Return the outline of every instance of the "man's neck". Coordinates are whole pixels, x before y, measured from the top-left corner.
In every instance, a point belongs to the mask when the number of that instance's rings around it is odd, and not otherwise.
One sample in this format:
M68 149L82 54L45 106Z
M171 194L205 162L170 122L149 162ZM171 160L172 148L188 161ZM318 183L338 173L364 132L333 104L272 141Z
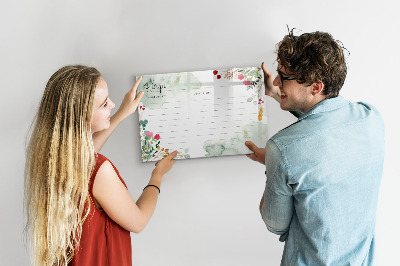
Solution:
M307 110L302 110L300 111L304 113L306 112L313 108L314 106L327 99L325 95L318 94L318 95L313 96L313 98L309 103L305 109Z

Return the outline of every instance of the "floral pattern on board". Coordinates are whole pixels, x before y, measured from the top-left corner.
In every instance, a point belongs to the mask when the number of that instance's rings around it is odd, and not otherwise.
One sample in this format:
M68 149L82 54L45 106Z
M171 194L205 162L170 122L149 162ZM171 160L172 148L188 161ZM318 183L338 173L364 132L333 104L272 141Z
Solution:
M142 114L145 109L144 105L139 105L139 122L141 141L142 157L142 161L146 162L151 161L155 161L159 160L168 156L172 150L165 148L161 147L161 137L160 135L145 129L148 124L148 119L142 119ZM185 149L185 152L178 152L178 155L174 158L177 159L190 158L190 154L188 153L189 149Z
M264 108L262 106L265 100L264 92L261 91L263 86L261 71L261 68L252 68L236 68L224 70L214 70L213 72L214 76L217 76L217 79L221 79L221 75L227 80L242 81L245 86L247 86L247 90L253 90L252 96L247 99L248 102L253 102L256 106L257 102L259 111L258 116L258 121L262 121Z
M139 122L141 137L142 161L148 161L155 157L156 157L159 152L160 148L160 143L161 143L159 134L154 134L153 132L145 130L148 123L148 120L140 120Z

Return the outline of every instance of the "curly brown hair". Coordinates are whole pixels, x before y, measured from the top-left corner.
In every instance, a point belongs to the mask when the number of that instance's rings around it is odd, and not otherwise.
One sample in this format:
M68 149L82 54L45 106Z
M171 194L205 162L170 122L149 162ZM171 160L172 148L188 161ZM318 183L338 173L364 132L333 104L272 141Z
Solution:
M288 74L295 76L300 84L304 83L308 86L315 82L321 82L325 85L322 93L328 98L332 98L338 96L339 92L343 85L347 74L347 67L343 51L346 50L342 45L340 41L334 40L330 33L321 32L317 31L312 33L305 33L299 36L295 36L292 29L277 45L277 60L285 69Z

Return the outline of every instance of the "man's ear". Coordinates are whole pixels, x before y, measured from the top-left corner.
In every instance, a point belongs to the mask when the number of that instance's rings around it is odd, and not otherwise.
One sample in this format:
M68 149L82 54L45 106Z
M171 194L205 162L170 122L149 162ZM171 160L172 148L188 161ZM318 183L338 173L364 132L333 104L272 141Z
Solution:
M321 82L316 82L312 84L312 95L317 95L321 93L324 87L324 84Z

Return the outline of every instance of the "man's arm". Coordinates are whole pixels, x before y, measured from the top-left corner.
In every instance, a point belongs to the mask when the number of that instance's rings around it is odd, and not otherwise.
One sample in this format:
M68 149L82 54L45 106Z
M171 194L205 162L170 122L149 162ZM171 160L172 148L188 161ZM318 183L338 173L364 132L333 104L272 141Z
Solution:
M292 193L291 189L287 184L287 179L288 177L287 172L283 164L283 159L280 151L272 141L268 141L267 144L266 149L259 148L253 143L248 141L244 144L254 153L245 155L253 160L266 165L266 170L267 180L265 190L262 198L261 199L259 207L262 218L268 229L275 234L282 235L287 232L290 224L294 209ZM286 237L281 237L280 240L284 241Z
M264 61L261 66L263 70L264 75L265 95L269 96L273 98L279 103L281 103L281 95L279 87L273 85L274 76L273 75L265 66ZM297 118L299 118L300 117L302 113L298 111L289 111Z
M279 87L273 85L274 77L273 75L268 69L265 65L263 61L261 67L263 69L264 79L265 91L265 95L269 96L273 98L279 103L281 103L282 99L281 100L281 95Z
M293 193L291 186L288 185L288 181L289 175L281 152L274 142L271 140L267 142L265 152L266 150L266 158L265 162L266 166L266 173L267 179L264 194L260 204L260 211L262 218L270 232L281 235L280 241L285 241L287 234L285 234L289 229L294 210Z
M270 231L275 234L282 235L286 233L289 229L294 210L293 200L292 196L286 195L279 195L274 191L267 185L260 203L260 211L262 218L268 229Z

